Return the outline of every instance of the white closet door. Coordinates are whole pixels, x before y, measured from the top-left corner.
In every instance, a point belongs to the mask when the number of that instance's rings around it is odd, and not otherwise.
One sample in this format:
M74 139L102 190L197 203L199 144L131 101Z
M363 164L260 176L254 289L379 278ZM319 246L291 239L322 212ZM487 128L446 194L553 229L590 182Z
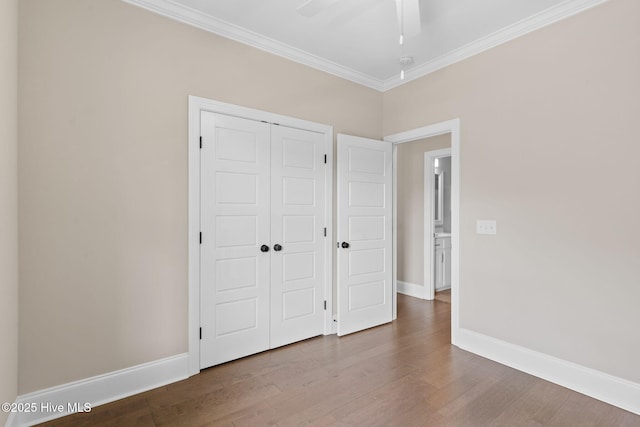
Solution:
M200 364L203 368L269 349L269 306L270 256L272 252L261 252L261 245L270 246L270 126L264 123L204 112L201 116L201 134L203 138L203 147L201 151L201 324Z
M392 290L392 144L385 142L338 134L337 174L338 208L338 293L337 297L338 309L338 335L343 335L386 323L391 322L393 305Z
M322 334L323 330L324 280L324 208L325 186L324 141L323 134L280 126L271 126L271 238L274 250L271 255L271 348L277 347Z

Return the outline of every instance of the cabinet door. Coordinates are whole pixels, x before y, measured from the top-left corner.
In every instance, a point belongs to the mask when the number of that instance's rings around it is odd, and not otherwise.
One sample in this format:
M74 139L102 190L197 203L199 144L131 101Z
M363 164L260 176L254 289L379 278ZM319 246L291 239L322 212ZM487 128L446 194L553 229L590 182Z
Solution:
M435 250L435 260L434 264L435 270L435 289L439 290L444 287L444 262L443 258L444 254L444 250L442 246L442 242L439 240L437 240Z
M201 134L204 138L201 153L201 226L202 234L201 257L201 320L200 363L203 368L269 349L269 312L270 252L261 251L262 244L270 247L270 124L204 112L201 115Z
M445 248L443 248L443 288L451 288L451 248L450 239L448 239L447 244Z

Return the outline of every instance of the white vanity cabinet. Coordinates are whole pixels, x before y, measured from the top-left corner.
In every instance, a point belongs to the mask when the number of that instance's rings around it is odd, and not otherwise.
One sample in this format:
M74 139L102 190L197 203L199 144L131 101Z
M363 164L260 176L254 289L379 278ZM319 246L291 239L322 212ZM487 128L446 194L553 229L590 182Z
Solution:
M450 236L436 236L435 241L435 258L434 262L435 270L435 291L451 288L451 237Z

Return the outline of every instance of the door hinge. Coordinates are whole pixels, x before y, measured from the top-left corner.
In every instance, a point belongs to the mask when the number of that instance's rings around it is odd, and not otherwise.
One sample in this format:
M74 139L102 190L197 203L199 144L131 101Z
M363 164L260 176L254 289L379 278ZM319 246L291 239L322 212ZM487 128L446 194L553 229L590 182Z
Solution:
M199 243L202 244L202 232L200 232L199 235Z
M327 164L327 154L325 154L324 157L324 164Z
M199 330L199 337L201 341L202 338L202 327L200 327Z
M328 228L324 227L324 237L328 236L327 235L327 229Z
M327 310L327 302L325 299L324 304L324 310Z
M203 139L201 135L199 139L200 149L202 149L203 145Z

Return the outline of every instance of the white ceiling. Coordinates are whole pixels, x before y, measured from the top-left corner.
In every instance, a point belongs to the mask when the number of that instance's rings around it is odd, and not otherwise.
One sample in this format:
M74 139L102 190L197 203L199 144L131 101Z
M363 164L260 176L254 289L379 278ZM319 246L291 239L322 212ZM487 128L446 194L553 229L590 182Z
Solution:
M155 12L362 84L383 91L426 74L596 5L607 0L420 0L422 34L406 40L402 49L398 42L400 32L396 11L395 0L338 0L312 17L305 17L295 10L307 0L123 0ZM406 78L400 81L400 56L412 56L416 62L410 67L405 68Z

